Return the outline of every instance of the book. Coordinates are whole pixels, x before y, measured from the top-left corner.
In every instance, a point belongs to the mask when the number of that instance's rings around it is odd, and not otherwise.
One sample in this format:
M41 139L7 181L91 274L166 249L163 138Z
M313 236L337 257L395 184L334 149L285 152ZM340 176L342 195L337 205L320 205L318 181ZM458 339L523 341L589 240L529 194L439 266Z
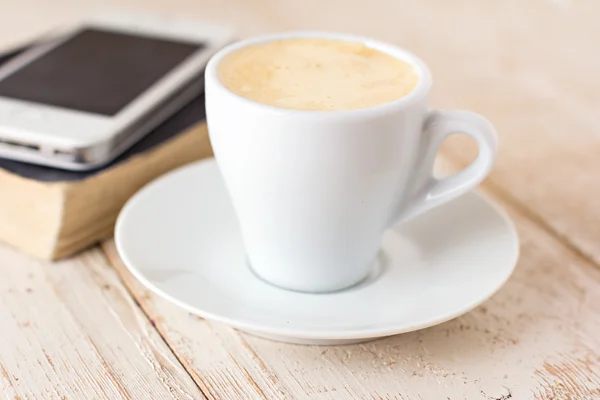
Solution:
M18 249L43 260L55 260L69 256L112 235L116 219L121 208L136 191L155 178L173 169L212 154L204 117L204 96L200 93L195 99L163 123L126 152L108 165L93 171L67 171L4 159L0 159L0 239ZM12 51L8 56L0 57L0 63L17 53Z

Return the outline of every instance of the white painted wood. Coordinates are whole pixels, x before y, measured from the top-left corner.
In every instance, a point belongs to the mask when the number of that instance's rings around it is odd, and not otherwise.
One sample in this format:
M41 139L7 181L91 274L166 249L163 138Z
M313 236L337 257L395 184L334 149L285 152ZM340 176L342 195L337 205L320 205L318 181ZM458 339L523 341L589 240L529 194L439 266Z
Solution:
M556 0L516 0L496 1L460 0L455 2L395 0L352 0L348 1L292 0L180 0L175 3L164 0L54 0L23 0L0 3L0 48L20 43L60 24L99 9L115 8L212 19L232 23L243 36L272 31L295 29L318 29L353 32L391 41L415 51L430 65L434 78L432 105L445 108L469 108L488 116L495 124L500 135L500 158L491 182L527 208L532 216L543 221L558 235L565 237L589 257L600 263L600 255L595 246L600 239L600 210L590 192L600 192L600 180L592 171L599 169L600 132L596 118L600 109L600 85L597 78L600 62L596 39L600 34L600 3L594 1ZM463 139L448 147L456 159L465 162L473 153Z
M452 21L460 20L462 26L452 30L452 36L426 45L432 55L436 88L433 100L435 104L473 109L487 116L495 124L500 136L500 151L497 165L489 180L497 193L519 204L533 218L574 246L587 257L600 264L600 209L597 199L600 189L600 126L598 119L600 108L600 82L597 77L600 66L600 55L596 39L600 34L600 3L585 1L532 1L524 2L487 2L486 6L462 16L458 7L446 11L447 21L440 29L450 31ZM464 164L475 153L468 140L454 140L447 147L448 153ZM476 27L480 28L474 40L469 34ZM477 22L476 17L490 16Z
M203 398L202 394L146 317L132 299L102 253L98 249L89 251L80 257L51 265L40 262L20 254L4 245L0 245L0 394L9 399L144 399L150 398L191 400Z
M334 347L302 346L277 343L243 334L222 325L201 320L148 292L127 272L116 253L112 242L105 244L104 250L148 315L156 320L158 329L200 386L212 395L276 398L319 399L391 398L406 399L482 399L507 397L510 392L515 399L593 399L600 394L600 290L600 271L511 207L507 206L518 226L522 241L522 256L514 275L500 292L482 306L460 318L429 329L359 345Z
M595 199L600 192L598 111L600 104L598 35L600 30L600 4L593 1L510 0L498 1L459 0L455 2L394 0L349 1L289 0L181 0L175 3L162 0L55 0L24 0L0 3L0 46L16 43L94 8L122 5L135 9L210 18L235 23L242 36L283 29L321 29L353 32L388 40L412 49L430 64L434 76L433 105L448 108L470 108L491 118L500 133L501 145L499 165L486 186L510 208L523 239L522 258L513 278L492 300L464 317L431 329L361 345L333 348L291 346L242 335L226 327L202 321L147 293L123 270L110 243L104 248L146 312L155 319L158 329L206 394L215 398L289 398L504 399L537 399L583 400L600 398L600 279L598 271L600 231L600 210ZM21 340L28 340L33 348L40 340L64 357L53 363L79 378L87 388L107 387L117 393L93 352L82 351L83 362L66 351L71 347L90 349L78 335L59 339L74 317L63 316L57 326L47 317L30 335L15 316L0 316L1 331L8 322L11 345L0 344L0 360L19 367L24 383L2 378L20 390L54 390L53 384L40 384L51 371L37 366L45 362L40 348L26 358L16 351ZM145 385L138 370L127 367L137 359L129 346L124 357L115 357L123 345L113 332L129 332L130 325L104 322L101 329L90 322L82 325L106 341L102 348L119 367L125 380ZM22 316L23 309L40 314L51 314L65 306L57 295L43 297L35 306L15 294L2 294L3 308ZM86 278L69 305L89 319L102 321L102 307L83 306L98 293L91 278ZM43 273L42 280L59 281L62 294L89 263L77 260L69 272L38 267ZM472 154L464 141L456 140L447 145L447 153L462 165ZM29 265L18 256L1 253L0 274L7 274L6 262L12 265L11 274ZM88 366L77 373L70 364ZM38 283L43 290L51 290L46 283ZM2 384L11 397L11 385ZM72 394L80 388L71 384ZM24 282L20 274L13 281Z

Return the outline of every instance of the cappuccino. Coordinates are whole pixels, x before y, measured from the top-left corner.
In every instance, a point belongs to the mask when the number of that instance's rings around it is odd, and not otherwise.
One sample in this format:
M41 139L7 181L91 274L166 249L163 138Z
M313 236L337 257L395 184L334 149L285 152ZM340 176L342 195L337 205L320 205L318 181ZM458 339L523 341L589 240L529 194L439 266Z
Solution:
M345 110L352 110L372 107L395 101L409 94L416 86L420 77L411 65L386 53L366 46L362 43L320 38L295 38L280 40L248 46L229 54L221 60L217 68L218 80L231 92L255 102L286 109L322 111Z

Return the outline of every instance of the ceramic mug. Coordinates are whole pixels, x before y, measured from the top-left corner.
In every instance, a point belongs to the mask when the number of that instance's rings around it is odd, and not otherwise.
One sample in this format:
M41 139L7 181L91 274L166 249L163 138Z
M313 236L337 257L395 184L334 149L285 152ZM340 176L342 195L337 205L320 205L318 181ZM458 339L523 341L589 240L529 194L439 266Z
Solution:
M432 83L429 68L411 53L390 44L357 36L314 32L302 32L271 35L245 40L228 46L214 55L207 65L205 74L207 122L213 150L238 218L250 267L261 279L283 288L309 292L336 291L356 284L370 273L378 252L382 236L386 230L423 212L455 198L475 187L488 175L496 159L497 141L494 128L484 117L468 111L437 111L428 109L427 98ZM408 95L392 102L374 107L347 111L309 111L285 109L257 103L232 93L219 82L217 69L224 56L245 46L296 37L317 37L358 42L396 57L412 65L420 77L418 85ZM441 143L453 133L465 133L477 141L479 154L474 162L456 175L442 179L433 178L434 159Z

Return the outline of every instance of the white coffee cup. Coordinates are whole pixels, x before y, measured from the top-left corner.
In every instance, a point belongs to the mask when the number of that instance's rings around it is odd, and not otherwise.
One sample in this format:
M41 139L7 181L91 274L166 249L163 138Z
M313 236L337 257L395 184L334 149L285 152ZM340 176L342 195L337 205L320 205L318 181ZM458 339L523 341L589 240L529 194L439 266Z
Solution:
M383 233L393 226L461 195L475 187L488 175L496 159L497 141L493 126L482 116L466 111L431 111L427 105L427 96L431 87L431 77L427 66L411 53L390 44L357 36L314 32L301 32L271 35L245 40L226 47L212 57L205 72L207 122L213 150L237 214L250 266L257 275L275 285L296 291L323 292L339 290L356 284L369 274L379 249ZM217 71L219 63L227 54L252 44L297 37L316 37L359 42L407 62L413 66L420 78L416 88L405 97L383 105L350 111L308 111L284 109L257 103L232 93L219 82ZM431 175L435 157L442 140L455 133L466 133L478 142L479 154L474 162L456 175L438 180Z

